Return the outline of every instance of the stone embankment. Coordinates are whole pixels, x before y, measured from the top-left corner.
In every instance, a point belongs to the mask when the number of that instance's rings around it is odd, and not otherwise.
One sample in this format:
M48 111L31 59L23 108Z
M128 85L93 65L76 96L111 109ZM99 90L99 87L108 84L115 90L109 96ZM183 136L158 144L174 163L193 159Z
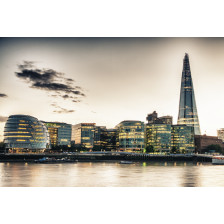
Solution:
M66 158L72 161L86 162L90 161L92 162L109 161L182 161L205 162L212 162L212 155L194 154L172 154L168 155L162 154L155 154L137 153L115 152L87 152L85 153L65 153L43 154L0 154L0 162L33 162L44 157L59 159Z

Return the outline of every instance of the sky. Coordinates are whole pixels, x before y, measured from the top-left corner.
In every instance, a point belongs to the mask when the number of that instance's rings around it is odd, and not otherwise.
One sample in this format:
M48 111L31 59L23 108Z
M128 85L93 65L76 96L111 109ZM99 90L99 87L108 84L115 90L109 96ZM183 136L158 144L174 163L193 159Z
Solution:
M97 125L113 128L123 120L138 120L146 122L147 114L157 110L158 116L173 115L173 124L177 122L183 60L185 53L189 54L191 70L200 125L202 134L217 136L217 129L224 128L224 107L223 100L224 90L223 86L224 80L224 38L0 38L0 141L2 141L5 122L10 114L24 114L34 116L40 120L64 122L74 124L85 122L93 122Z

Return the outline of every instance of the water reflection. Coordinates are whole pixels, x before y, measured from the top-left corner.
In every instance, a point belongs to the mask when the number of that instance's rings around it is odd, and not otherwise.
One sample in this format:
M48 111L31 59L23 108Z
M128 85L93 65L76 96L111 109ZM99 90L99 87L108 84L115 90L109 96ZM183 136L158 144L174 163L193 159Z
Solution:
M19 163L0 163L0 186L9 187L9 186L16 187L32 186L33 187L68 187L72 186L77 187L129 187L180 187L220 186L224 186L224 166L214 166L209 163L176 162L170 161L168 162L137 162L133 164L119 164L119 162L103 162L101 163L87 162L71 164L41 164Z
M182 174L183 174L182 179L183 183L182 181L182 186L185 187L195 187L200 186L199 180L199 176L197 166L195 170L195 166L189 166L184 168Z

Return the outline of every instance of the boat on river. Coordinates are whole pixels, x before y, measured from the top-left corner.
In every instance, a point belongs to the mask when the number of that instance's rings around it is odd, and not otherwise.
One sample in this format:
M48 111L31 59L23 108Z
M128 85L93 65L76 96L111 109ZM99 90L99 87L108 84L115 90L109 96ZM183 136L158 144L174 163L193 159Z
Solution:
M212 164L215 165L224 165L224 156L213 156L212 160Z
M43 158L36 160L35 159L35 163L67 163L71 162L73 163L79 161L77 160L72 160L69 158L63 158L57 159L53 157L54 158L44 157Z
M121 161L120 164L133 164L133 162L131 161Z

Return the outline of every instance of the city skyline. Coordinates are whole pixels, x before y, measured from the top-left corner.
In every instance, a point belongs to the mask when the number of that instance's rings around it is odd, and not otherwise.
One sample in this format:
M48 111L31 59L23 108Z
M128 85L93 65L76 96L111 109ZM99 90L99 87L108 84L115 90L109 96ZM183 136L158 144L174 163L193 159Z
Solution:
M197 101L198 113L202 134L217 135L217 129L222 129L224 108L220 104L223 91L221 85L224 80L222 75L224 55L222 51L224 47L224 38L218 38L0 38L0 54L0 103L1 107L0 140L3 140L3 131L6 117L13 114L23 114L33 116L45 121L55 121L76 124L84 122L93 122L111 129L124 120L139 120L146 123L145 116L155 110L159 112L161 116L168 115L173 116L173 122L177 123L178 110L182 68L182 62L185 52L189 53L191 60L191 69L194 82L194 88ZM214 110L217 116L207 119Z

